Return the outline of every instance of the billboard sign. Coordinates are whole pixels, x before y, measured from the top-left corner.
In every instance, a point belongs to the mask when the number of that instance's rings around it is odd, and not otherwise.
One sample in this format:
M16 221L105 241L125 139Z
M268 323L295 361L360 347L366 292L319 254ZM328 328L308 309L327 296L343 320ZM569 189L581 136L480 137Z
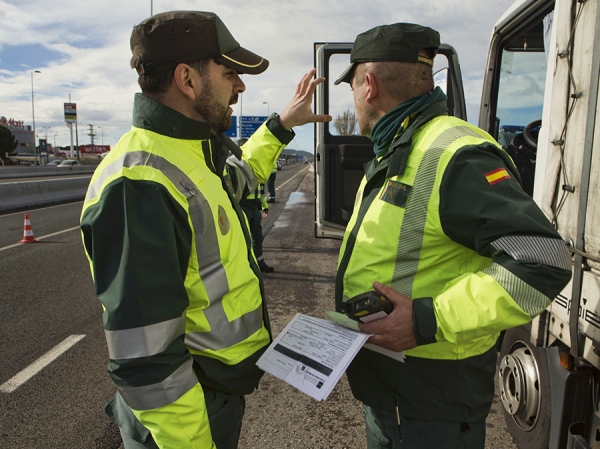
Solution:
M47 152L47 140L45 139L38 139L40 152L44 153Z
M248 138L267 120L268 116L241 116L241 138Z
M77 121L77 117L76 104L74 103L64 103L64 113L65 121L68 123L73 123Z
M110 151L110 145L99 145L93 144L95 145L80 145L79 148L80 153L85 154L102 154L107 152Z
M237 117L235 116L231 116L232 121L232 125L230 129L228 129L225 133L228 137L233 138L235 138L237 135Z

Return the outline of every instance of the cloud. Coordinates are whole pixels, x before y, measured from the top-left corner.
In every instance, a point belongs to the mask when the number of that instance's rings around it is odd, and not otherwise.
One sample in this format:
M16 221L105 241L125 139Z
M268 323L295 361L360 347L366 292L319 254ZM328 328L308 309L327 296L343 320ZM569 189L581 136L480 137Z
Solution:
M90 123L103 128L105 144L114 144L117 138L130 127L133 94L138 91L135 72L129 68L129 39L132 27L150 15L150 0L98 0L92 3L72 0L0 0L0 115L31 122L31 70L41 70L34 78L36 127L49 126L58 131L57 144L68 144L69 136L63 117L63 102L76 102L81 127ZM266 115L268 102L270 112L280 111L285 107L302 75L313 66L313 47L315 42L352 42L357 34L379 24L399 22L415 22L430 26L440 31L443 42L452 44L459 53L465 85L470 120L475 123L489 39L494 23L512 1L446 0L429 1L417 0L376 0L352 2L345 0L205 0L154 0L154 13L175 9L202 9L217 12L239 42L245 47L270 60L270 67L263 75L243 77L248 89L242 99L243 115ZM307 125L297 130L297 147L312 152L312 125ZM349 89L340 100L344 105L353 103ZM239 116L239 104L233 111Z

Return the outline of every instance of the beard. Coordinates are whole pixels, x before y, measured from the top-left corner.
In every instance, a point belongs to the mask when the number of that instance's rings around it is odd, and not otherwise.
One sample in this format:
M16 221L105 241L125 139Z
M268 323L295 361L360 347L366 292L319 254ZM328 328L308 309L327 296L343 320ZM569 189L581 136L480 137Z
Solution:
M228 130L232 125L232 120L230 116L228 116L228 105L220 104L215 97L211 83L207 80L203 80L203 85L202 94L197 97L194 102L194 109L205 121L211 125L212 130L215 134L219 134ZM236 95L230 99L230 103L233 104L237 101L237 95Z

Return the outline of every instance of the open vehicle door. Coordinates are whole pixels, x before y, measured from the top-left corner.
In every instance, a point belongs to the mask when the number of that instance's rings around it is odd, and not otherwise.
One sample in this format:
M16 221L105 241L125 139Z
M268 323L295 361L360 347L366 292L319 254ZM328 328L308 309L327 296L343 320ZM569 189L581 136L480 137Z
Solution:
M497 21L490 44L482 94L479 127L491 133L513 158L524 188L544 211L573 253L573 279L543 313L533 319L532 324L507 330L500 346L498 381L504 416L513 441L521 449L598 448L600 439L599 391L597 381L600 375L600 267L599 197L600 61L600 3L575 0L522 0L516 3Z
M331 123L315 123L315 177L316 217L315 236L320 237L341 239L354 207L356 193L364 173L363 164L374 158L371 140L359 135L351 91L346 82L336 86L333 83L349 64L352 43L315 43L314 48L315 66L317 70L317 77L325 77L326 81L318 86L315 95L315 110L317 114L329 114L334 118ZM462 81L457 54L451 46L442 44L434 63L434 80L448 95L449 114L466 120L466 111Z

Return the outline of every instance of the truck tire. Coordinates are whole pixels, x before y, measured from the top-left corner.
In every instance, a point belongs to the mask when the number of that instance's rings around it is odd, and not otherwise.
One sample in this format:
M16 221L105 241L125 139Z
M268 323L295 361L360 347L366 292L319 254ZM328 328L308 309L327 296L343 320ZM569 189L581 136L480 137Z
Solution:
M531 344L530 339L530 324L507 330L504 336L500 351L500 361L498 372L499 391L506 423L514 442L519 449L547 449L550 435L551 415L550 388L549 375L547 361L544 350Z

